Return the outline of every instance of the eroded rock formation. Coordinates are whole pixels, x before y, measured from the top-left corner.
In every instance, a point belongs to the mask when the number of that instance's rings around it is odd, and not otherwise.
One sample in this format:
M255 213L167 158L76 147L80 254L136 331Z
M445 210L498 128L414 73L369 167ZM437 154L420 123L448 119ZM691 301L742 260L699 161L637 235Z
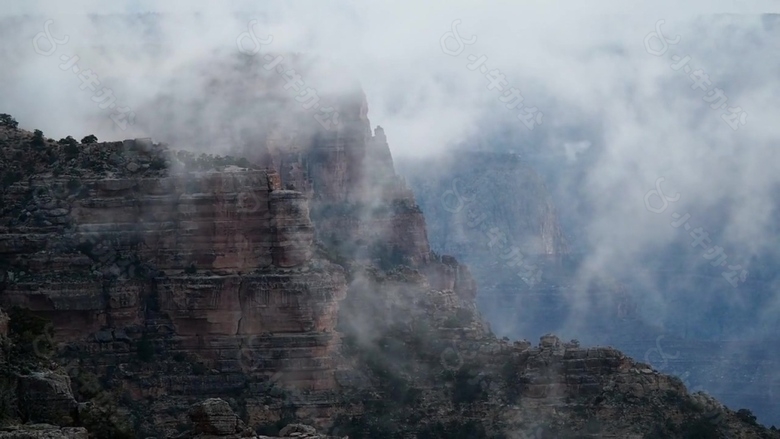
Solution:
M769 433L720 407L706 408L675 379L659 374L610 348L583 349L546 336L538 347L495 338L475 307L476 285L469 271L454 258L430 253L425 220L411 193L395 172L383 130L371 132L363 92L346 97L338 108L342 121L335 130L304 128L285 139L271 128L248 160L195 156L144 140L82 145L35 140L28 132L3 128L2 165L14 164L25 173L4 172L0 226L0 305L25 310L53 326L14 332L19 346L29 346L27 355L39 359L36 369L64 368L79 406L76 422L98 437L115 434L173 436L193 429L203 435L244 434L241 421L258 435L298 434L282 428L299 420L336 437L522 437L529 434L616 437L656 433L662 437L679 437L711 409L723 419L711 428L747 435ZM56 347L51 353L37 349L39 339ZM194 409L190 420L186 409L208 398Z

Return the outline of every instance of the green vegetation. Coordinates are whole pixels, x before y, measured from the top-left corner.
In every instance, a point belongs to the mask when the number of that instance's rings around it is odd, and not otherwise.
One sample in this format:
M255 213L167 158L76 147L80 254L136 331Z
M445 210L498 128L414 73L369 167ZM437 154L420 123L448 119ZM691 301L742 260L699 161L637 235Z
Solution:
M137 355L140 360L146 362L151 362L154 356L155 352L154 346L152 342L148 337L147 334L143 334L141 338L137 344Z
M19 418L17 398L16 393L17 385L17 381L13 374L9 373L4 369L0 375L0 425L14 424L14 420Z
M63 151L68 159L76 158L75 157L79 155L80 149L78 145L74 140L74 143L66 143L64 149L63 147Z
M155 170L159 170L166 169L167 167L166 162L163 158L159 157L155 157L150 163L150 169Z
M369 246L369 252L371 259L377 263L379 268L386 270L391 270L405 263L405 258L403 252L398 247L383 243L382 241Z
M45 142L43 136L43 132L40 130L36 129L34 132L33 138L30 144L34 147L38 149L41 149L45 147Z
M8 114L3 113L1 114L0 115L0 126L8 128L15 129L18 127L18 123L12 116Z
M201 361L194 361L191 365L192 374L201 376L206 375L208 372L208 367Z
M455 313L446 319L443 323L443 327L448 328L461 328L465 327L470 326L474 319L473 311L465 308L458 308Z
M190 151L180 150L175 153L175 157L185 165L187 169L194 171L205 171L219 167L230 166L230 165L249 168L254 168L246 158L238 158L228 155L224 157L219 155L203 154L197 156Z
M14 307L9 310L8 338L0 338L1 356L6 359L0 363L0 424L16 423L20 418L19 408L17 402L17 377L20 373L24 374L33 371L40 370L42 364L48 365L47 360L53 349L53 327L50 321L36 315L25 309Z
M753 414L751 410L744 408L737 411L736 414L741 421L751 425L758 426L757 417Z
M42 359L49 355L53 348L53 326L49 320L36 315L28 310L18 307L13 307L9 312L9 336L13 344L13 352L14 356L22 357L29 360Z
M517 359L509 359L503 364L501 372L501 377L505 383L507 401L513 404L518 402L519 398L526 389L527 385L529 382L528 378L524 377L522 373L521 362Z
M418 439L487 439L488 436L483 425L477 421L473 420L463 420L459 421L453 421L445 425L440 422L424 427L417 436ZM498 438L496 435L492 438Z
M3 175L2 180L2 184L4 188L8 187L17 182L22 180L23 174L19 171L11 170L7 170Z
M58 141L58 144L63 145L78 145L78 142L72 136L68 136L64 138L63 138Z
M667 419L663 425L656 426L653 431L646 435L644 439L663 439L671 437L680 437L686 439L711 439L721 437L716 424L710 419L705 416L701 416L693 419L687 419L679 425L675 424L671 419Z
M711 421L704 417L702 417L695 420L686 422L682 424L680 429L682 433L682 437L686 439L709 439L718 437L718 429Z
M90 401L90 405L84 410L79 413L80 419L80 424L84 426L89 432L97 437L121 439L130 439L138 437L135 432L135 424L132 416L129 411L120 407L118 403L119 398L113 392L103 391Z
M485 378L479 375L479 368L474 365L464 365L455 373L455 385L452 396L452 402L455 404L468 404L481 401L487 401L488 395L485 389L486 385Z
M92 144L97 142L98 141L97 137L92 134L85 136L81 141L82 144Z
M70 193L74 193L75 192L81 187L81 183L78 179L72 178L71 177L66 184L66 186Z
M90 399L99 396L103 390L103 385L97 375L86 370L80 365L76 367L67 367L69 375L71 379L72 386L74 393L86 399Z

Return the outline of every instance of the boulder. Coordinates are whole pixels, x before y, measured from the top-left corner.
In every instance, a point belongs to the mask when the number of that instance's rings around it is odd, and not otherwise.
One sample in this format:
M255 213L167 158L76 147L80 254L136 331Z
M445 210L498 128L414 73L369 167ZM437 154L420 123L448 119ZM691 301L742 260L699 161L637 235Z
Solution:
M211 435L224 436L235 434L240 430L239 420L236 414L232 410L228 403L219 398L211 398L196 404L191 409L189 415L191 420L194 424L196 433L211 434Z
M48 423L67 426L73 424L78 405L72 393L70 378L65 374L54 372L36 372L31 374L19 376L18 383L18 391L19 399L18 404L20 414L25 421Z
M310 426L302 424L290 424L280 430L279 435L282 437L293 437L293 433L300 433L312 435L316 435L317 433L316 429Z

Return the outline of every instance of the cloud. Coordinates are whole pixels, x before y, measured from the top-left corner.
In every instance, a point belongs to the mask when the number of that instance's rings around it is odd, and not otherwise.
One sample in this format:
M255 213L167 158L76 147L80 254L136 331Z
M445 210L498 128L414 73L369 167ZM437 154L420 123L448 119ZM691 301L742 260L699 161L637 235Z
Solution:
M196 128L216 137L222 128L209 122L227 114L239 124L251 126L273 110L249 99L256 84L238 68L242 61L236 41L254 19L257 36L273 36L273 42L262 49L275 53L302 53L339 67L307 78L339 91L356 78L367 94L371 123L384 126L394 155L413 157L443 153L500 128L510 133L501 139L517 148L552 154L570 158L553 184L563 216L575 214L565 206L588 206L588 215L578 219L586 233L580 240L589 257L583 276L602 271L620 272L641 271L643 258L687 238L669 225L671 211L690 212L699 224L717 226L718 243L745 257L774 249L777 191L778 81L777 19L756 14L778 9L772 2L706 1L678 2L500 2L487 5L471 2L350 2L264 4L246 1L227 5L210 2L71 2L35 1L9 5L2 13L1 111L12 113L26 129L39 128L54 138L96 133L100 139L181 136ZM79 56L78 65L95 73L135 115L136 122L123 132L110 117L114 110L102 108L77 74L61 68L63 56ZM748 113L746 125L734 132L704 98L716 86ZM511 86L521 90L525 107L536 107L544 115L540 125L529 131L500 98ZM648 211L642 199L659 177L682 199L661 216ZM443 52L440 41L456 19L463 38L477 40L456 57ZM643 41L661 19L666 38L681 38L660 57L647 52ZM49 20L55 38L69 37L51 56L37 54L31 42ZM691 57L690 66L711 76L708 91L693 88L687 73L672 68L674 55ZM469 55L486 57L485 66L506 76L503 92L493 87L479 68L470 68ZM208 81L215 79L238 83L247 94L209 94ZM180 106L163 117L158 104L160 96L175 96ZM636 277L651 285L656 279L644 274ZM720 209L717 222L707 215Z
M591 146L591 142L586 140L587 141L571 142L564 143L563 147L568 161L572 162L576 161L578 155L585 151Z

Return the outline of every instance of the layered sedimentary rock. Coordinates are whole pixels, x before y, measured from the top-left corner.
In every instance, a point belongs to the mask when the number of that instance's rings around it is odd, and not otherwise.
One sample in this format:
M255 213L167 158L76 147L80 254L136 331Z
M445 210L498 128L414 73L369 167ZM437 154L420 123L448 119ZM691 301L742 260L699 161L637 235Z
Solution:
M3 196L4 218L0 240L2 259L2 305L7 308L19 306L53 322L56 343L68 343L68 360L75 359L99 376L112 371L149 376L131 384L137 396L166 394L194 399L209 392L220 394L229 388L244 388L252 376L258 383L281 371L278 384L319 391L335 389L333 356L340 342L334 330L338 304L347 290L343 269L314 255L314 229L309 217L307 198L299 192L282 189L274 170L257 170L228 166L217 171L192 170L161 146L135 141L84 145L73 160L91 161L89 166L65 167L58 177L41 171L6 187ZM132 365L140 358L164 360L176 357L203 376L162 375ZM29 139L21 132L12 132L6 154ZM65 156L62 145L48 145Z
M628 354L681 378L689 387L707 391L735 407L748 407L762 420L773 422L778 418L775 407L780 400L780 382L774 373L780 363L776 350L777 341L771 338L756 339L739 331L745 314L756 315L753 304L761 302L771 288L771 275L751 272L751 280L740 286L737 296L752 298L742 306L724 305L735 295L730 285L706 269L686 267L686 258L678 255L686 250L670 252L662 258L675 271L651 273L660 283L658 289L668 303L685 303L690 306L675 306L655 318L639 312L641 301L658 291L644 292L641 285L629 285L600 274L585 281L578 277L580 267L587 267L589 255L569 259L550 197L536 172L514 154L458 151L445 159L442 171L432 172L432 163L406 163L399 167L408 178L430 223L429 231L433 249L453 254L469 265L479 285L478 306L497 333L511 337L538 335L554 332L578 339L584 343L616 346ZM533 266L539 269L537 279L521 276ZM702 291L708 291L706 302L692 302ZM688 295L689 299L681 302L677 295ZM730 338L743 341L724 341Z
M475 307L476 284L469 271L454 258L430 253L425 221L408 187L396 176L383 130L371 133L363 93L348 95L337 107L342 122L328 130L304 121L285 138L278 131L296 126L300 111L278 126L270 122L246 160L229 157L198 157L143 140L85 145L37 140L27 132L3 129L2 165L18 160L24 175L3 174L0 305L22 308L53 323L53 335L38 327L15 332L16 342L35 358L42 355L28 339L51 341L59 349L44 358L67 372L79 406L77 423L99 437L123 434L170 437L189 430L228 437L242 428L221 402L211 401L187 417L187 407L206 398L221 398L256 435L280 435L285 425L301 420L336 437L513 437L523 434L597 434L601 437L623 437L660 431L660 437L673 437L709 412L674 379L661 375L609 348L582 349L546 336L538 347L495 338ZM764 431L722 408L714 408L725 420L712 428L749 434Z
M285 143L268 144L256 161L269 164L271 168L255 169L247 162L225 162L174 151L145 139L87 145L46 140L23 165L29 179L6 174L3 196L4 216L0 252L3 256L1 304L28 309L53 322L55 342L66 348L61 361L110 379L135 397L164 397L152 407L133 414L137 422L158 410L210 395L221 396L226 392L273 390L284 404L284 392L296 391L296 402L322 421L332 405L340 337L335 330L339 301L345 297L346 281L343 268L324 259L323 247L315 245L315 226L320 239L344 244L335 249L339 259L354 258L390 265L403 262L421 266L430 260L424 220L410 192L394 173L390 151L380 127L372 137L366 116L365 98L361 93L339 107L342 122L335 132L319 132L302 150ZM473 296L474 285L467 271L453 260L440 266L437 282ZM9 129L4 132L3 163L12 163L33 141L29 133ZM255 423L277 422L280 411L264 402L267 396L245 400L249 419ZM181 416L165 416L142 420L169 428L181 421ZM166 364L167 372L160 375L146 360ZM310 221L309 204L319 211Z
M584 348L576 342L563 342L553 335L543 336L536 347L526 341L497 340L485 327L472 301L464 300L452 290L439 291L428 289L415 272L401 270L388 274L365 272L358 275L342 305L345 325L347 356L369 370L375 392L360 392L367 410L358 420L337 419L340 433L368 437L379 431L394 438L415 434L425 437L625 437L648 438L732 435L750 437L770 434L703 394L689 394L679 379L661 374L613 349L604 347ZM370 300L365 296L377 294L381 300Z
M185 433L182 438L210 439L225 438L223 439L240 438L272 439L278 436L256 435L244 425L240 418L235 414L229 404L220 398L211 398L193 405L190 409L189 415L193 425L192 431ZM318 434L316 429L310 426L302 424L290 424L279 430L278 437L293 437L301 439L342 439L335 437Z
M32 425L17 426L0 429L0 438L5 439L90 439L86 429L82 427L68 427L62 428L54 425L46 424L30 424Z
M69 375L47 372L35 372L28 375L19 376L17 391L20 398L19 404L22 418L36 422L41 422L55 424L63 422L70 417L72 423L77 414L77 403L73 396Z
M345 99L345 103L339 107L339 125L331 130L322 130L313 135L303 132L291 138L286 138L272 131L273 147L262 152L240 151L259 161L267 161L279 174L283 186L301 190L311 198L312 219L316 224L317 237L326 243L339 249L345 255L362 259L393 259L416 265L428 262L430 249L428 243L426 224L412 192L395 172L390 150L382 127L377 127L372 135L367 114L367 105L364 93L357 92Z
M159 132L163 141L211 152L218 143L221 152L247 158L253 164L277 171L282 188L295 190L307 195L317 238L342 256L364 260L402 261L414 265L428 263L429 249L425 221L410 189L396 174L386 136L381 126L373 130L368 118L368 105L365 94L357 83L347 80L343 71L326 73L316 63L293 54L282 54L284 69L294 67L317 93L313 104L301 101L284 76L266 68L263 56L246 59L227 59L216 73L213 64L193 66L179 73L192 81L172 81L166 93L146 107L150 132ZM192 124L190 120L202 120L202 124Z

